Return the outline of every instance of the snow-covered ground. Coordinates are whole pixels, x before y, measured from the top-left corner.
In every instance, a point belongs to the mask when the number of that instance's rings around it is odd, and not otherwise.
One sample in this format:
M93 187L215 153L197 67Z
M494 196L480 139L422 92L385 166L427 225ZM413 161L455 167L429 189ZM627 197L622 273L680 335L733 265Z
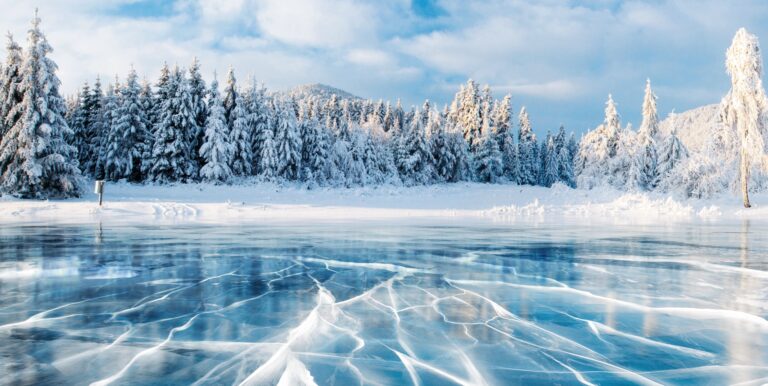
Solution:
M162 186L135 185L120 183L105 186L105 204L99 209L96 194L89 193L79 199L56 201L21 200L5 197L0 200L0 222L35 222L39 221L82 222L101 220L140 222L167 219L188 221L227 222L292 219L339 220L445 217L467 217L513 219L537 219L570 218L587 221L640 222L738 219L743 218L765 218L768 214L768 194L753 195L753 208L746 210L741 207L739 197L731 194L708 200L687 200L653 193L643 194L626 193L608 189L580 190L557 185L551 189L539 187L466 183L407 188L390 186L347 189L308 189L293 185L255 184L228 186L197 184Z

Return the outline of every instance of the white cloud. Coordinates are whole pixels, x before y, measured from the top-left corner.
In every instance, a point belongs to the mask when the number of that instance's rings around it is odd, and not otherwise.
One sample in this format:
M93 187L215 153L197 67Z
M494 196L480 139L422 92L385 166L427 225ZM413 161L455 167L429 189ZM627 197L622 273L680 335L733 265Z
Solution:
M374 10L370 6L349 0L296 0L292 1L276 0L265 0L260 3L257 19L261 30L267 35L285 43L303 46L324 47L340 47L362 41L371 42L375 37L376 21L374 17Z

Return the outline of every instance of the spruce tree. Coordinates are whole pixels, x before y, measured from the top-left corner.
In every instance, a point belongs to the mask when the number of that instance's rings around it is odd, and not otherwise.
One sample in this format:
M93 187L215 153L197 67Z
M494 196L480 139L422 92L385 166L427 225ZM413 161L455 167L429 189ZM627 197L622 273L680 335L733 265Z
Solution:
M540 162L537 156L537 147L535 134L533 134L526 109L522 107L519 116L518 151L519 175L519 183L526 185L536 185L538 181L538 166Z
M10 127L0 142L0 192L24 198L58 198L75 197L81 195L80 176L76 156L76 149L65 142L65 136L72 134L64 118L65 104L59 93L60 82L56 74L57 66L48 56L53 50L40 29L40 21L36 12L32 22L32 26L28 32L27 45L19 71L22 77L16 89L21 97L21 102L11 107L9 114L18 115L19 119Z
M181 70L175 68L166 86L167 98L160 107L160 115L154 134L154 139L152 155L153 164L150 170L150 180L159 183L186 182L196 177L199 173L194 162L195 157L192 153L190 133L196 132L196 127L188 84Z
M229 130L226 124L223 103L217 89L219 84L214 80L211 85L211 90L207 109L210 113L206 121L204 141L200 149L200 156L205 161L200 171L200 176L204 182L223 183L229 183L233 177L230 166L234 152L234 147L230 140Z
M266 181L273 181L277 175L279 163L276 150L276 146L272 129L268 128L262 132L261 151L259 158L258 167L259 177Z
M278 174L282 177L288 180L296 180L300 169L301 153L301 144L296 121L295 114L292 107L284 101L276 101L276 145L278 157Z
M147 119L140 98L141 90L135 70L131 69L125 85L119 89L120 97L115 99L118 104L115 108L115 123L111 128L107 143L105 166L106 179L113 181L124 179L129 179L134 182L140 182L142 178L142 160L147 152L145 148L148 134Z
M420 112L416 112L414 117L411 120L411 124L405 144L407 155L404 161L403 167L404 171L403 176L406 183L414 185L421 185L433 182L435 177L434 161L433 157L422 122Z
M189 70L189 85L191 101L197 130L192 135L192 147L194 154L197 154L196 162L198 163L198 167L202 166L203 159L198 155L200 154L199 150L202 145L204 138L204 130L206 123L206 118L208 114L206 102L207 90L205 82L200 71L200 65L199 60L195 57Z
M21 47L15 42L12 35L9 32L7 36L6 55L6 61L0 72L0 141L10 128L14 126L20 117L20 111L14 107L22 103L22 97L19 87L22 80L21 68L23 63Z
M235 106L231 117L233 120L232 125L229 129L229 140L233 148L233 152L231 160L231 167L233 175L242 176L246 176L252 174L253 157L252 152L252 147L251 130L249 126L249 116L246 109L246 105L239 93L236 97Z
M561 181L560 176L559 164L558 161L559 153L555 145L554 137L548 135L546 146L546 151L544 155L544 163L541 175L542 175L541 180L542 185L546 187L550 187L555 183Z
M495 135L488 125L489 118L486 118L482 131L483 133L478 144L478 149L475 158L475 175L479 182L496 183L503 173L502 156Z
M228 125L231 131L235 118L233 114L237 103L238 92L234 69L230 67L227 74L227 79L224 90L223 97L223 104Z

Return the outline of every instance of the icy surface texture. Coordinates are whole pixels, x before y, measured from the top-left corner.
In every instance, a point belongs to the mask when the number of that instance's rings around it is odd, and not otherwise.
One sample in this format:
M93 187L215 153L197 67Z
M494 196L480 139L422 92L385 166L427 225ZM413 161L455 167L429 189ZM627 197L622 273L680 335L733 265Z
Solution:
M750 223L596 227L573 224L464 224L446 219L442 224L322 224L314 226L262 226L226 227L195 225L162 226L0 226L0 384L308 384L331 385L381 384L466 385L501 384L758 384L768 381L768 245L765 226Z

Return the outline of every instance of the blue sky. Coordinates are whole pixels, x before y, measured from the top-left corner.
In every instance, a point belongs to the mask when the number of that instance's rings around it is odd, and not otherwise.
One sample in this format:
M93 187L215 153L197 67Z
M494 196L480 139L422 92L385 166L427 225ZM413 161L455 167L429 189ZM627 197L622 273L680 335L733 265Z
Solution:
M532 1L390 0L240 0L218 1L196 0L115 0L28 1L0 0L0 24L22 40L34 7L38 5L66 93L74 91L86 79L126 74L131 65L153 82L163 61L186 66L197 55L209 80L215 70L222 74L232 65L243 84L252 76L274 90L305 83L323 82L364 97L402 100L407 105L420 105L426 97L439 104L449 103L458 86L470 77L482 84L490 84L497 98L511 92L516 109L527 106L537 133L556 129L561 124L579 133L600 123L607 94L612 92L625 122L638 123L645 78L651 78L662 115L718 101L728 90L729 80L724 70L724 53L735 31L743 26L763 39L768 39L768 1L670 1L552 0Z

